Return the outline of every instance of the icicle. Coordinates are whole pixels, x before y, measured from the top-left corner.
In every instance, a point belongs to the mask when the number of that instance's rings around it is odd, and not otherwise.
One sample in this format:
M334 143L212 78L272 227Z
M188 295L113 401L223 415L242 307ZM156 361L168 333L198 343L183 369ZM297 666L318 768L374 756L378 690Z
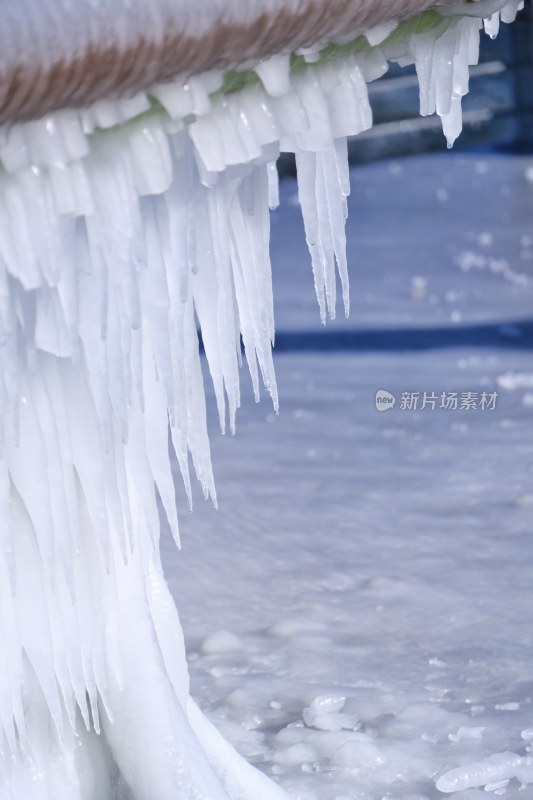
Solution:
M484 29L486 34L490 36L490 38L495 39L498 35L500 24L500 12L495 12L489 17L484 20Z
M524 0L509 0L502 8L500 11L500 15L501 21L508 24L514 21L519 10L522 10L524 7Z
M275 162L271 162L267 164L268 186L268 205L270 210L275 210L279 205L279 180L277 167Z
M366 31L365 32L365 36L371 46L380 45L394 30L398 24L398 20L390 20L390 21L382 23Z
M479 56L479 32L481 24L477 18L465 18L456 21L435 40L430 33L415 34L411 37L410 46L416 67L420 89L420 113L425 116L436 112L442 119L443 129L450 148L461 131L462 125L461 98L468 93L469 83L469 67L477 63Z
M290 91L290 54L280 54L263 61L255 66L255 71L259 76L268 94L274 97L283 95Z

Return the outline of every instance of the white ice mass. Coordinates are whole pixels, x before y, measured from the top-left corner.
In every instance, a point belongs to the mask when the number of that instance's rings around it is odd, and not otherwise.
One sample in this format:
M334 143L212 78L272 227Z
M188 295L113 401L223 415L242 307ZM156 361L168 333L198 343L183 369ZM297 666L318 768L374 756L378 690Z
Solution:
M477 62L481 14L491 13L486 29L494 34L500 17L509 22L520 4L513 2L454 7L459 14L396 37L394 24L367 32L370 45L323 60L319 49L305 52L305 64L292 72L290 58L283 54L254 66L256 77L233 92L222 91L225 75L215 72L157 85L137 96L99 102L82 110L60 110L43 119L6 125L0 131L0 414L0 797L15 800L193 800L280 800L286 794L234 752L189 698L187 666L178 616L162 574L159 552L159 500L177 542L179 538L171 460L176 457L189 498L191 465L206 495L216 503L207 432L199 331L216 397L221 429L235 430L242 342L257 399L262 381L278 408L272 356L274 329L269 251L269 208L277 204L276 160L280 150L296 153L300 198L321 317L335 316L338 271L346 314L349 308L344 226L349 189L346 139L372 126L366 83L384 74L388 61L417 64L422 114L439 113L450 145L461 130L461 97L468 91L468 66ZM441 776L442 792L517 773L523 761L503 759ZM339 699L307 709L316 729L333 730L357 724Z

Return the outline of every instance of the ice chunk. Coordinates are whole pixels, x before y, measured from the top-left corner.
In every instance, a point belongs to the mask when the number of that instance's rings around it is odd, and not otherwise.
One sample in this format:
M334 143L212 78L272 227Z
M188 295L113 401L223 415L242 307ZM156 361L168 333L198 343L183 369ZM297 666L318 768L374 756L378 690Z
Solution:
M307 743L297 743L281 749L277 750L274 756L275 763L280 765L287 766L291 765L300 766L305 763L311 763L317 760L317 755L312 746Z
M260 78L268 94L274 97L282 95L290 91L291 86L290 81L290 54L278 54L267 59L256 65L254 69Z
M386 759L378 746L372 742L358 741L346 741L334 754L332 760L334 764L340 767L349 768L367 769L375 767L383 763Z
M344 708L347 699L341 695L318 695L312 702L308 708L304 710L304 721L306 718L306 714L309 718L319 714L337 713Z
M226 631L218 631L210 635L202 644L201 648L203 653L210 654L225 653L237 651L242 649L243 645L242 641L236 636L230 632Z
M494 754L481 761L470 764L450 770L439 777L436 783L436 787L440 792L449 793L484 786L488 784L512 778L516 775L518 768L522 765L523 759L515 753L504 752Z
M398 20L390 20L380 24L366 31L365 30L365 35L370 45L374 46L382 43L392 32L398 25Z

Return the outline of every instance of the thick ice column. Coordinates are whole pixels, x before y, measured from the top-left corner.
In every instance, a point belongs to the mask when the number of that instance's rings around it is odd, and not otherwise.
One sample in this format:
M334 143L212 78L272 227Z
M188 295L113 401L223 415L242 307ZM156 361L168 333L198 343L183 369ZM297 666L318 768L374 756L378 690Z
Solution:
M180 623L159 560L159 514L157 494L175 538L179 539L169 441L190 493L189 457L206 496L215 497L209 449L197 322L202 326L203 341L218 396L222 426L228 413L232 427L238 401L239 333L243 337L254 383L259 393L258 369L276 399L271 350L273 328L268 241L269 163L263 158L231 175L225 171L201 184L191 140L180 132L164 131L157 120L99 141L84 160L62 166L62 182L72 190L68 205L59 207L54 195L55 165L23 168L21 175L1 177L2 227L0 236L3 356L0 366L2 408L2 501L0 722L1 726L0 793L21 798L111 798L111 791L140 800L174 798L253 799L258 784L265 799L284 795L269 780L254 773L226 743L216 739L196 708L189 722L188 675Z
M86 378L85 365L38 352L32 373L19 365L19 378L24 394L17 441L10 441L7 457L11 478L9 523L13 533L15 582L11 587L6 562L2 559L1 608L2 660L0 794L27 800L109 800L114 797L142 800L208 797L213 800L281 800L284 793L250 766L218 735L190 700L183 636L174 603L164 579L149 512L153 502L142 495L153 490L153 478L143 475L144 433L137 427L144 421L135 401L127 411L128 441L121 440L113 420L107 448L99 447L100 426ZM72 507L75 513L75 544L59 536L70 529L63 518L53 530L56 520L47 512L59 502L71 477L73 481ZM32 490L35 481L45 479L54 441L68 442L57 484L49 478L44 495ZM106 538L97 535L96 525L106 521ZM44 526L39 514L48 516Z

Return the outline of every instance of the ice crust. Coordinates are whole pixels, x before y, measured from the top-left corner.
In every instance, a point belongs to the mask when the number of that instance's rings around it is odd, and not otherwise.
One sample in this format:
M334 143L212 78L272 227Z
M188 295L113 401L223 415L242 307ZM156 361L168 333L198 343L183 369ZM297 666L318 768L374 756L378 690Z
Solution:
M179 618L164 581L160 562L158 497L176 541L179 537L171 462L175 455L189 499L191 465L206 496L217 502L208 443L199 333L215 391L222 431L235 428L242 342L257 400L262 380L277 409L278 398L271 351L274 329L269 251L269 208L277 203L277 176L274 164L280 150L296 152L300 198L322 320L335 314L338 271L346 314L349 309L344 227L349 189L346 139L372 126L365 82L384 74L389 60L416 64L421 90L421 114L439 113L450 144L460 131L460 99L468 89L468 65L477 62L480 19L467 17L452 20L439 37L425 32L326 64L310 64L299 74L290 74L288 58L278 57L256 67L263 84L213 97L223 82L218 72L152 88L153 92L0 130L0 344L0 639L0 795L21 800L133 797L139 800L204 797L236 800L282 798L285 794L232 751L188 697L188 677ZM316 729L357 727L357 719L312 710ZM153 114L153 97L165 111ZM465 779L451 775L446 786Z

